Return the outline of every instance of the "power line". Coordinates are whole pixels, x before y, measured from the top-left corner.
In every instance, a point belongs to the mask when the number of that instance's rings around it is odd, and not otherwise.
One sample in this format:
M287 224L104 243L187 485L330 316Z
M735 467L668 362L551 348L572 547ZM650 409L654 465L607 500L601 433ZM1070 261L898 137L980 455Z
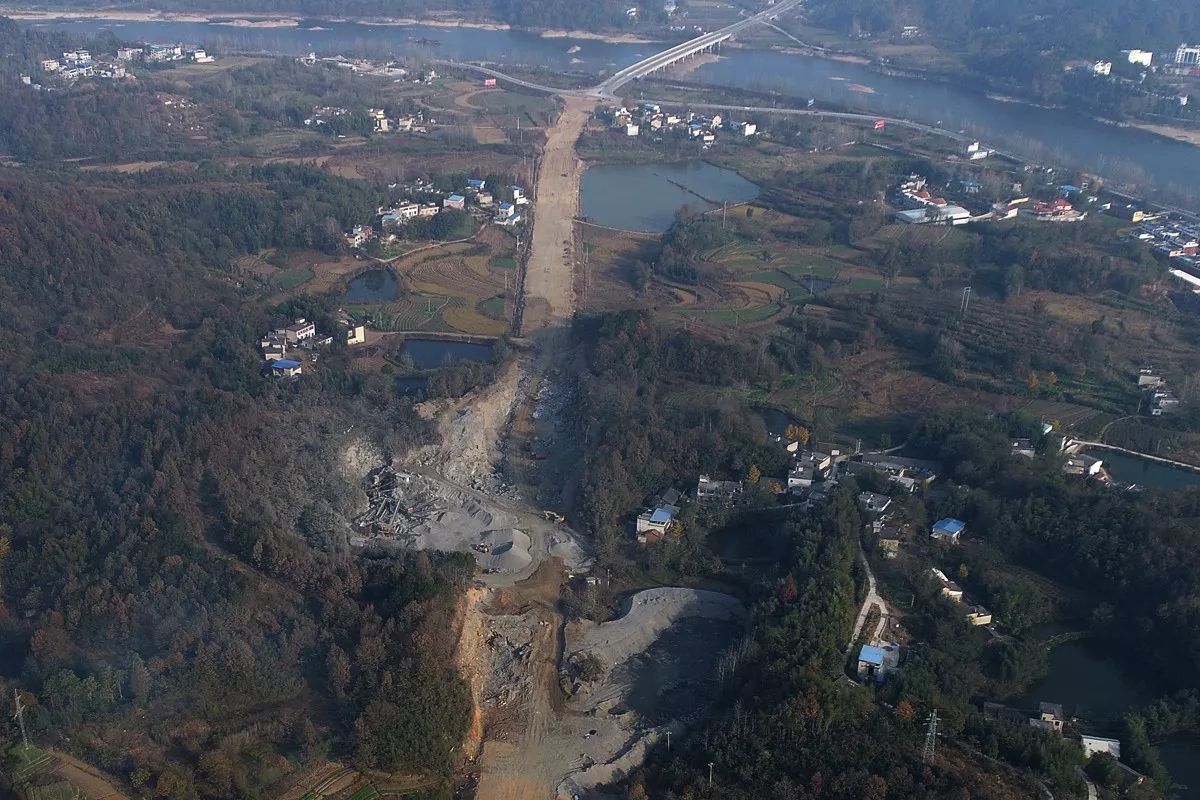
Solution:
M14 719L18 722L22 737L24 747L28 749L30 745L24 714L25 709L18 689L14 687L14 704L15 710Z
M936 749L936 741L938 733L938 724L939 720L936 708L935 709L930 712L923 751L923 761L928 764L934 757Z

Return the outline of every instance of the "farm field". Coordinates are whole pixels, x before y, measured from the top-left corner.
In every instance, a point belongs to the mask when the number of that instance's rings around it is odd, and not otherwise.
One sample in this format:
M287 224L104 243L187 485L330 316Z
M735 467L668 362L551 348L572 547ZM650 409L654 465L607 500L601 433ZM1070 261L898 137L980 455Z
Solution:
M390 266L400 285L399 297L395 301L355 305L351 309L369 319L374 327L394 331L431 331L496 336L506 333L511 329L512 300L516 285L515 270L497 266L495 262L512 263L513 240L510 235L493 227L483 228L473 242L455 243L427 249L396 259Z

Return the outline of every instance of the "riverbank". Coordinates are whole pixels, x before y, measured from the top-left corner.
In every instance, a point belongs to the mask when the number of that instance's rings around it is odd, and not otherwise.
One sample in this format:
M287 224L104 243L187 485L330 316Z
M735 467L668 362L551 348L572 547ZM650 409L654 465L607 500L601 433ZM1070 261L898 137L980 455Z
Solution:
M427 18L403 17L395 18L345 17L317 18L307 15L284 12L264 12L242 11L235 12L199 11L182 12L113 8L73 10L48 10L0 5L0 15L22 22L101 21L120 23L139 22L171 22L208 24L247 28L297 28L302 21L318 20L322 22L356 24L373 26L457 28L496 31L513 30L513 26L503 22L457 19L438 17ZM576 30L552 29L531 29L543 38L562 38L598 41L610 44L652 44L662 40L626 33L607 34Z

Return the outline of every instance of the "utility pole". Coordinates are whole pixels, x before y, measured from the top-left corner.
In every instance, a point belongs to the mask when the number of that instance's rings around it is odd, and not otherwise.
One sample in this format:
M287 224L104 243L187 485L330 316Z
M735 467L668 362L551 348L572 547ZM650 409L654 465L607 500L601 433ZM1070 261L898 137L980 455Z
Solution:
M938 723L938 717L937 710L935 709L930 712L923 752L923 761L928 764L935 755Z
M24 714L25 709L21 699L19 690L14 687L14 704L15 710L14 719L18 722L22 737L24 748L28 749L30 745Z
M667 750L670 751L670 743L671 731L668 729L666 733L667 746Z
M965 317L968 310L972 290L972 286L965 286L962 291L962 295L960 305L960 316Z
M708 762L709 771L708 782L708 786L711 787L713 778L713 772L714 762Z
M722 229L724 230L726 226L726 217L727 211L728 201L724 201L722 208Z

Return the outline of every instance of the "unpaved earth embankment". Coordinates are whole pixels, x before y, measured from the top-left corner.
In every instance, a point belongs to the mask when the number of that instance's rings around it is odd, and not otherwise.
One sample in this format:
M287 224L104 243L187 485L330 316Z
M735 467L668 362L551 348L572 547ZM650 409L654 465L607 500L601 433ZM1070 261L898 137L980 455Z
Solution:
M539 167L530 255L525 268L525 306L523 329L528 332L548 327L564 326L570 321L574 308L575 219L579 209L579 188L583 167L574 147L595 104L593 99L568 97L556 123L548 129Z

